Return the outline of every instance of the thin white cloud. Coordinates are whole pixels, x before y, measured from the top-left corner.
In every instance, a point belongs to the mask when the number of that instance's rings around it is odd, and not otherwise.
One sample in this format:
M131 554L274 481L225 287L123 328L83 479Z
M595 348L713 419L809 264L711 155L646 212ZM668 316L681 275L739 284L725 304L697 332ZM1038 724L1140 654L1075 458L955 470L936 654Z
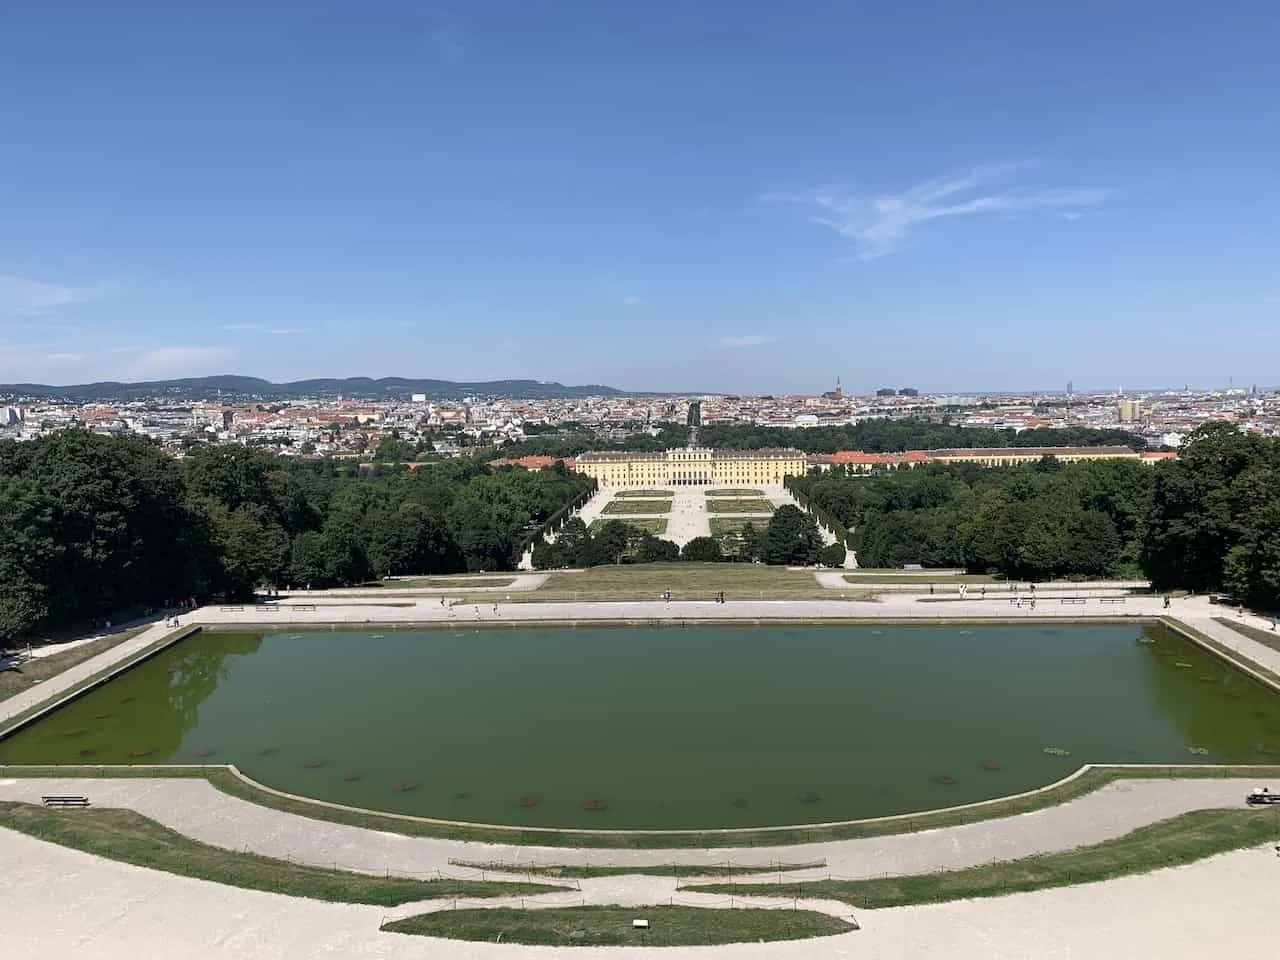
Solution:
M299 335L313 333L312 328L300 327L272 327L260 324L241 323L225 325L221 328L228 332L252 332L273 335Z
M161 378L194 374L210 374L216 372L215 367L233 357L232 351L224 347L204 346L167 346L144 351L135 358L129 369L129 376L141 378Z
M721 338L716 345L722 349L738 349L761 345L771 342L773 338L762 335L747 335L743 336L729 336Z
M36 314L92 299L92 293L89 289L54 283L8 274L0 274L0 313L19 314Z
M438 57L450 62L455 62L463 58L467 52L467 34L463 27L455 23L449 23L435 30L429 35L429 45Z
M774 195L766 199L793 203L811 209L810 221L831 229L852 244L855 258L867 262L897 251L906 243L913 231L927 223L940 218L1053 211L1061 215L1080 214L1104 203L1111 191L1097 187L1052 188L1004 184L1021 166L1012 164L980 166L964 174L927 181L896 194L861 195L834 186L796 194Z
M627 296L623 298L622 302L624 306L636 306L642 304L643 302L642 298L635 296Z

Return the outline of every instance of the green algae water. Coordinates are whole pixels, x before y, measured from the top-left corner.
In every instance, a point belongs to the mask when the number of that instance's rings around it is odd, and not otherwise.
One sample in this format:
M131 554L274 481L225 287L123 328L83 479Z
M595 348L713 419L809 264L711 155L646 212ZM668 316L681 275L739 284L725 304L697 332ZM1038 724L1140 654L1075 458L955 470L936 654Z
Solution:
M388 633L196 634L0 743L0 763L231 763L268 787L371 809L459 820L537 826L616 828L718 828L808 823L904 813L1012 794L1058 780L1085 762L1274 763L1280 754L1280 698L1166 629L1139 626L857 627L815 626L432 630Z

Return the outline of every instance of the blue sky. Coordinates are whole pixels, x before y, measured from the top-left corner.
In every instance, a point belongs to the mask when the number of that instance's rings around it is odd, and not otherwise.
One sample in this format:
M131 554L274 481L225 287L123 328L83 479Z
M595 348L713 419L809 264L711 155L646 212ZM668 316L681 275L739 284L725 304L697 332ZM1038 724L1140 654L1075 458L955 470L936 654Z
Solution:
M432 2L85 3L15 0L0 11L0 381L74 382L235 372L279 379L346 375L552 379L661 390L818 392L840 375L848 389L912 385L928 390L1048 389L1280 383L1280 56L1280 10L1268 2L1027 3L1023 0L781 3L563 0Z

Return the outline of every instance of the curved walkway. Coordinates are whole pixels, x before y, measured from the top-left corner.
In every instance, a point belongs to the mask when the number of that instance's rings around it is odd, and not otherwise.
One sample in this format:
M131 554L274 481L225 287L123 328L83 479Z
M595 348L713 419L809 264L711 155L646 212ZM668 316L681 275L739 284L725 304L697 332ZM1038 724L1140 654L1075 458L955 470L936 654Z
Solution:
M69 793L88 795L96 807L119 807L133 810L188 836L224 848L249 851L296 862L368 872L420 876L442 871L461 878L480 878L480 871L451 866L450 859L535 865L651 866L656 865L756 865L826 861L827 866L783 874L790 879L832 876L854 879L954 869L1112 840L1141 826L1197 809L1242 807L1244 795L1257 783L1243 779L1120 780L1079 798L1034 812L934 830L867 838L748 848L672 849L592 849L496 844L406 836L322 821L265 807L221 792L203 780L184 778L0 778L0 800L39 803L41 795ZM623 891L634 878L608 877L589 881L594 886ZM639 878L664 883L669 893L674 888L672 878Z

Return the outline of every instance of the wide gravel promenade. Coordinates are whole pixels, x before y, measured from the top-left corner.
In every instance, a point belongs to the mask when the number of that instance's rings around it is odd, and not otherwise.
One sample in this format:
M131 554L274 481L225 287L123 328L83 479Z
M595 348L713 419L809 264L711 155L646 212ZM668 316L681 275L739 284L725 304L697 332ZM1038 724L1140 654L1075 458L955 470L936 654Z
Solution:
M4 957L9 960L73 957L77 960L269 960L327 957L369 960L497 960L528 957L573 960L638 960L656 955L648 948L545 948L436 940L378 932L383 920L407 911L309 901L208 883L105 860L0 829L0 897L5 905ZM1157 957L1161 960L1202 960L1207 957L1267 957L1274 941L1276 858L1268 847L1223 855L1191 866L1100 883L982 900L856 912L862 930L831 938L763 944L665 949L659 953L685 960L820 960L863 958L879 960L1009 960L1098 960ZM698 902L683 894L675 902Z

